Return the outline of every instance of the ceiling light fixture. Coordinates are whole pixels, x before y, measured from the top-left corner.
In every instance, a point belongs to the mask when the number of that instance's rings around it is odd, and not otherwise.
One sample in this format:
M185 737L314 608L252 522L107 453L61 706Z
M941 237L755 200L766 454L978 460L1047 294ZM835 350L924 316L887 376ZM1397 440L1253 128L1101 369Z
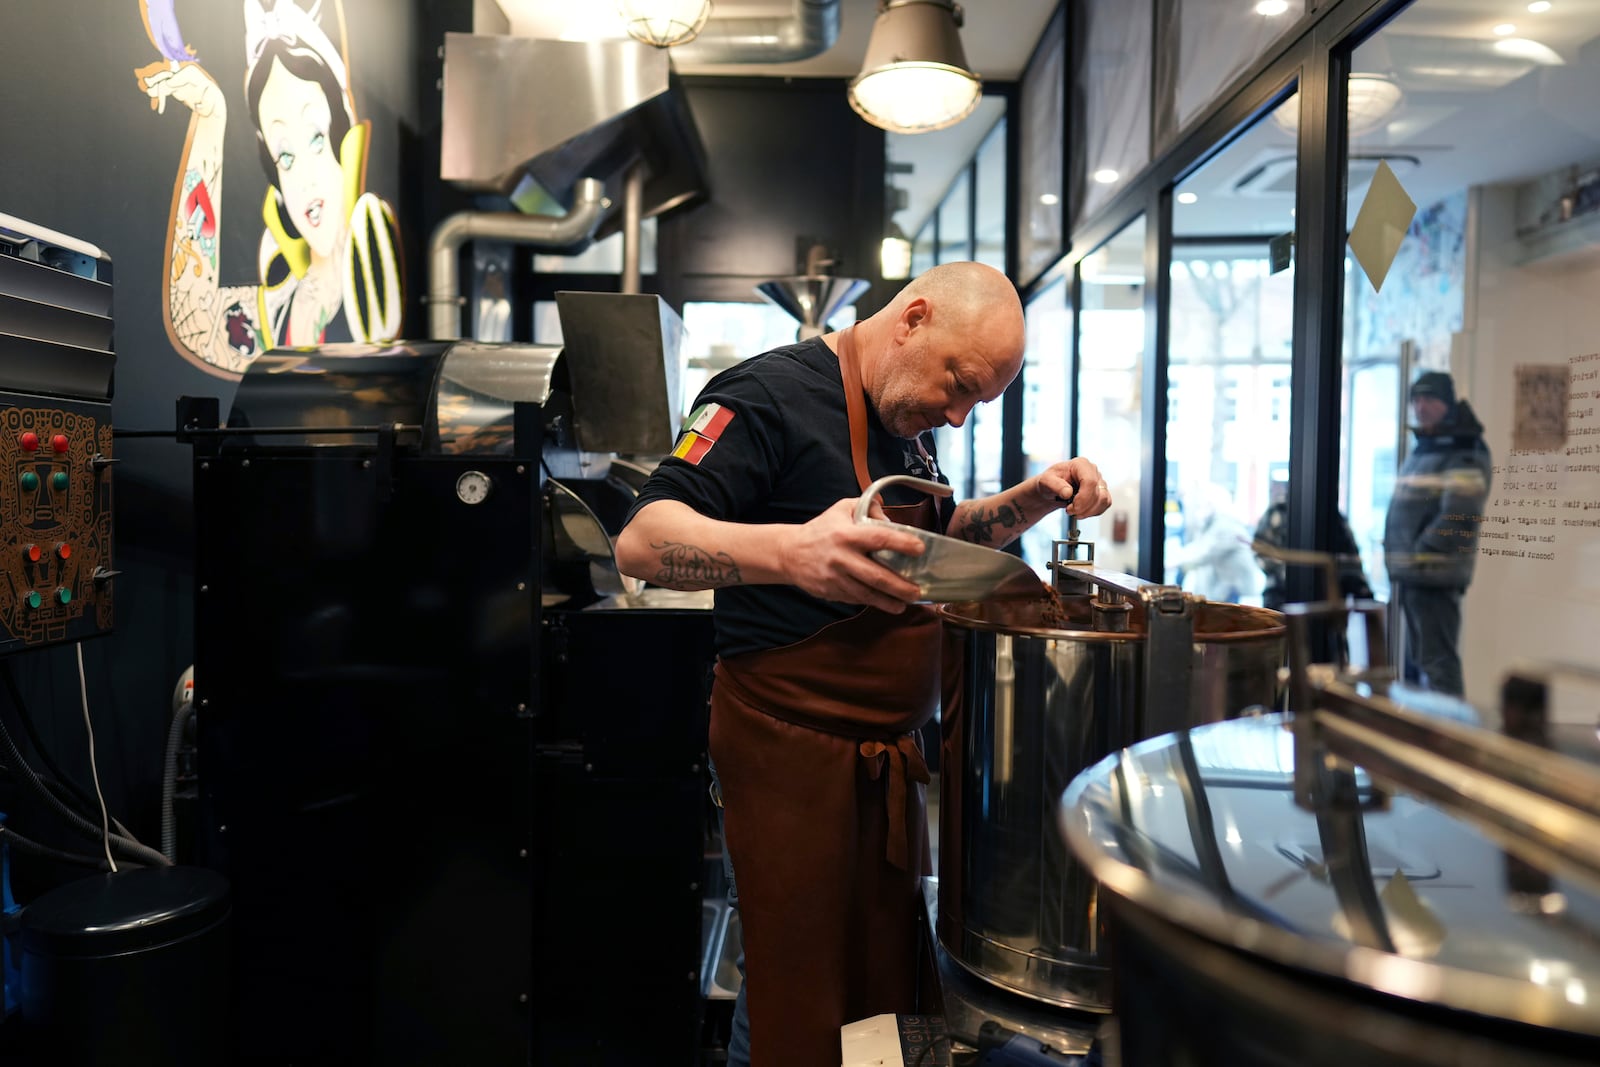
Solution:
M1177 194L1176 199L1179 204L1193 204L1197 202L1198 198L1197 194L1190 192L1182 192Z
M880 0L861 72L850 83L847 96L852 107L870 124L893 132L912 134L944 129L966 118L976 107L981 94L981 79L968 68L959 33L963 20L962 8L951 0Z
M1118 171L1108 168L1102 168L1094 172L1091 176L1094 181L1101 184L1113 184L1118 181L1120 176Z
M630 36L644 43L663 48L683 44L693 40L705 26L712 9L712 0L619 0L618 8Z
M1552 5L1550 0L1534 0L1534 2L1528 4L1527 9L1530 13L1539 14L1547 12L1551 9Z
M903 280L910 277L914 245L891 218L888 231L881 241L880 250L880 275L886 280Z
M1403 91L1397 83L1383 74L1354 73L1349 76L1347 84L1348 135L1353 138L1369 133L1385 125L1403 100ZM1298 130L1299 108L1298 93L1295 93L1271 113L1275 124L1288 133L1295 134Z
M1045 206L1054 206L1059 203L1059 196L1054 193L1042 193L1039 197L1040 203Z
M1496 36L1507 37L1513 35L1516 31L1515 25L1510 23L1502 23L1493 27L1493 32Z
M1255 6L1256 13L1269 17L1273 17L1284 14L1289 8L1288 0L1261 0Z
M1558 66L1565 64L1561 56L1548 46L1533 40L1511 37L1494 41L1491 46L1495 52L1510 56L1542 66Z

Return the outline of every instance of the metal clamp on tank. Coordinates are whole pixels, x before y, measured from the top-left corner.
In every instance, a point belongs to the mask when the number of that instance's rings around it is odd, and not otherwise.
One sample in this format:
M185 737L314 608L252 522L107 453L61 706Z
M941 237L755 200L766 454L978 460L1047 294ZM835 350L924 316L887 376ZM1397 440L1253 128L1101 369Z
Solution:
M1552 680L1559 675L1600 682L1600 671L1559 664L1517 668L1507 677L1502 694L1502 732L1492 732L1445 709L1424 705L1397 684L1385 658L1384 605L1373 602L1324 601L1285 607L1289 630L1295 799L1302 807L1369 808L1386 803L1383 793L1356 785L1357 767L1492 829L1498 836L1542 856L1558 856L1594 876L1600 875L1600 773L1583 761L1556 751L1543 714ZM1315 662L1311 651L1314 628L1331 620L1342 623L1354 611L1364 620L1370 662L1367 667Z

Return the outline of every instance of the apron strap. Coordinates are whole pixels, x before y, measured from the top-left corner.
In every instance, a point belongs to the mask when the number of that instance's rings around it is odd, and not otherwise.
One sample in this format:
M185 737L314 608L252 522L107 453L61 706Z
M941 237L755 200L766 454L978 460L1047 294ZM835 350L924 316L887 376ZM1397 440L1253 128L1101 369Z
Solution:
M921 857L917 858L918 867L913 868L909 848L911 810L907 803L908 781L926 785L932 780L914 732L899 736L894 742L864 741L859 744L859 754L868 762L868 778L877 780L887 766L887 811L888 819L886 847L887 858L892 865L902 870L920 874Z
M868 422L864 389L860 374L859 363L853 340L854 325L843 330L838 339L838 355L846 402L851 444L851 455L860 490L864 493L872 482L867 463Z

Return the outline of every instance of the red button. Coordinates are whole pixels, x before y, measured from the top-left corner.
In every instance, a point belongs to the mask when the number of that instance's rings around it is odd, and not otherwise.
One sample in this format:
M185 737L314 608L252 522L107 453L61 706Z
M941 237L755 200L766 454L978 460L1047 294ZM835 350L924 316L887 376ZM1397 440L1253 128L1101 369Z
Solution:
M64 453L68 451L69 445L68 438L64 435L58 434L53 437L51 442L53 450L57 453Z
M60 559L65 560L70 558L72 550L70 544L66 543L58 543L56 547L56 553Z
M36 433L29 431L21 434L19 438L19 444L24 451L32 452L37 450L39 446L39 439Z
M27 544L24 549L25 559L30 562L38 562L42 555L40 547L36 544Z

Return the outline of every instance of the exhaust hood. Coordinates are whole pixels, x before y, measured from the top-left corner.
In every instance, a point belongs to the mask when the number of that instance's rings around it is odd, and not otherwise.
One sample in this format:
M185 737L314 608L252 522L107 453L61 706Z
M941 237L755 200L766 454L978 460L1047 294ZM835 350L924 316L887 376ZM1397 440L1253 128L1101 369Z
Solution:
M450 33L445 36L441 177L467 190L509 196L530 179L561 205L570 204L580 178L601 180L613 205L621 203L624 173L637 161L643 168L643 216L657 215L707 193L705 154L696 125L665 51L631 41L574 42L509 36Z

